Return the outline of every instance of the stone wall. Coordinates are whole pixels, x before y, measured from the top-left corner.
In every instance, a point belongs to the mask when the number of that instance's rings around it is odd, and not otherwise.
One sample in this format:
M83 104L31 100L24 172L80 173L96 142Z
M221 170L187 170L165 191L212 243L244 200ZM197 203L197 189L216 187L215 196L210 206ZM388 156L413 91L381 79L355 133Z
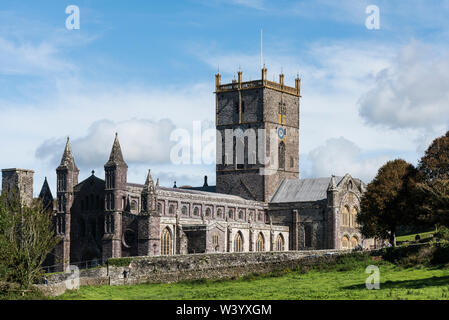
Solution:
M132 258L131 268L113 266L82 270L79 274L79 285L116 285L146 283L162 283L204 279L231 279L255 273L267 273L278 270L292 269L300 265L307 265L331 262L339 255L347 253L349 251L325 250L315 251L290 251L280 252L197 254L169 256L137 257ZM73 282L74 275L62 273L48 276L48 285L37 285L46 295L60 295L66 291L66 281ZM131 270L127 278L124 277L124 271Z

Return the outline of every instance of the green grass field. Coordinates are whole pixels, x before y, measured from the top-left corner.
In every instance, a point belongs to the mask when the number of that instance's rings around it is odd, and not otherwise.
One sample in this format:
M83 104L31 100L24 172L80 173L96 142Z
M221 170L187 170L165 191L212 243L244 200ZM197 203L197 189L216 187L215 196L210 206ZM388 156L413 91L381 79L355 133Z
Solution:
M397 237L396 240L397 241L401 242L406 241L415 241L416 234L417 235L419 235L421 239L425 239L431 237L436 232L434 231L428 231L430 232L426 232L420 233L412 234L400 236Z
M58 299L158 299L241 299L245 300L258 299L276 300L281 299L361 299L365 300L392 299L449 299L449 268L436 267L402 268L384 261L372 261L370 257L365 257L356 261L352 258L332 266L324 266L321 270L299 271L288 271L269 276L252 276L236 280L222 281L209 281L189 282L170 284L145 284L129 286L113 286L83 287L78 291L68 292ZM368 276L365 272L365 267L372 264L380 268L380 290L368 290L365 286L365 281Z

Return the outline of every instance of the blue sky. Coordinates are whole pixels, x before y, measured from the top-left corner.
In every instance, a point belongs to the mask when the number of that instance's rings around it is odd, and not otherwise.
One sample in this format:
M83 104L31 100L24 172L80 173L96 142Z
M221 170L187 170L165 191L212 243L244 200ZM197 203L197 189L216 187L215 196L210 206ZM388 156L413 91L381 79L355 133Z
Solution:
M264 57L269 79L277 79L282 69L288 84L293 85L293 79L299 73L302 79L300 147L300 169L302 177L315 177L348 172L368 182L386 160L401 157L416 164L428 144L448 129L449 94L448 31L449 1L350 0L286 1L247 0L137 1L1 1L0 9L0 168L19 167L35 169L35 194L47 175L54 193L55 169L59 162L66 137L70 136L82 180L94 169L100 177L117 130L129 168L129 181L143 183L149 167L163 185L179 184L201 185L204 174L214 183L214 164L175 165L170 162L170 133L176 129L192 130L192 121L200 121L204 130L214 126L214 76L219 66L224 82L230 82L240 66L245 80L260 78L260 30L263 29ZM67 30L65 7L76 4L80 9L80 30ZM380 30L368 30L365 26L367 5L377 5L380 10Z

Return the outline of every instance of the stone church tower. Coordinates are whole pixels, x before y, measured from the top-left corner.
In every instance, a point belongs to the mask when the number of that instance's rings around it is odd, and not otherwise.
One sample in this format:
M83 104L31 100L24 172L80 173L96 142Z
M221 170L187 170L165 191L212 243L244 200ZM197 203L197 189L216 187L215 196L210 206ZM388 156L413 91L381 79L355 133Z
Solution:
M60 164L56 170L57 176L57 210L55 220L55 227L56 233L61 240L55 248L54 253L55 264L61 264L64 271L70 260L70 243L71 239L70 235L71 225L71 210L74 199L74 188L78 183L79 170L76 165L70 143L69 138L67 138L67 141Z
M104 165L105 171L105 233L103 239L103 258L112 258L121 257L122 216L121 213L125 210L127 195L127 173L128 167L123 158L120 144L117 133L115 138L108 162Z
M284 85L284 75L280 74L279 83L267 80L267 68L262 68L261 80L242 82L242 72L238 71L238 79L229 84L221 84L221 74L216 74L216 112L217 144L216 191L220 193L238 195L247 199L268 202L276 191L283 179L299 179L299 114L300 78L295 79L295 88Z

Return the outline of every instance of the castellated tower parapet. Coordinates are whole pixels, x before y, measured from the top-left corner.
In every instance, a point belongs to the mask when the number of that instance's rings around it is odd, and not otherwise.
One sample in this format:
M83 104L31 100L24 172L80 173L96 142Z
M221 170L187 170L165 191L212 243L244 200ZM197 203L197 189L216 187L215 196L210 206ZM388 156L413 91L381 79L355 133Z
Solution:
M295 87L286 86L283 73L279 77L279 83L267 80L267 70L265 66L261 71L261 79L243 82L243 73L239 70L237 80L222 85L220 73L216 74L216 91L217 165L216 169L217 185L217 192L242 196L247 199L268 202L284 179L299 179L299 105L301 94L299 76L295 80ZM231 137L228 132L233 132Z

